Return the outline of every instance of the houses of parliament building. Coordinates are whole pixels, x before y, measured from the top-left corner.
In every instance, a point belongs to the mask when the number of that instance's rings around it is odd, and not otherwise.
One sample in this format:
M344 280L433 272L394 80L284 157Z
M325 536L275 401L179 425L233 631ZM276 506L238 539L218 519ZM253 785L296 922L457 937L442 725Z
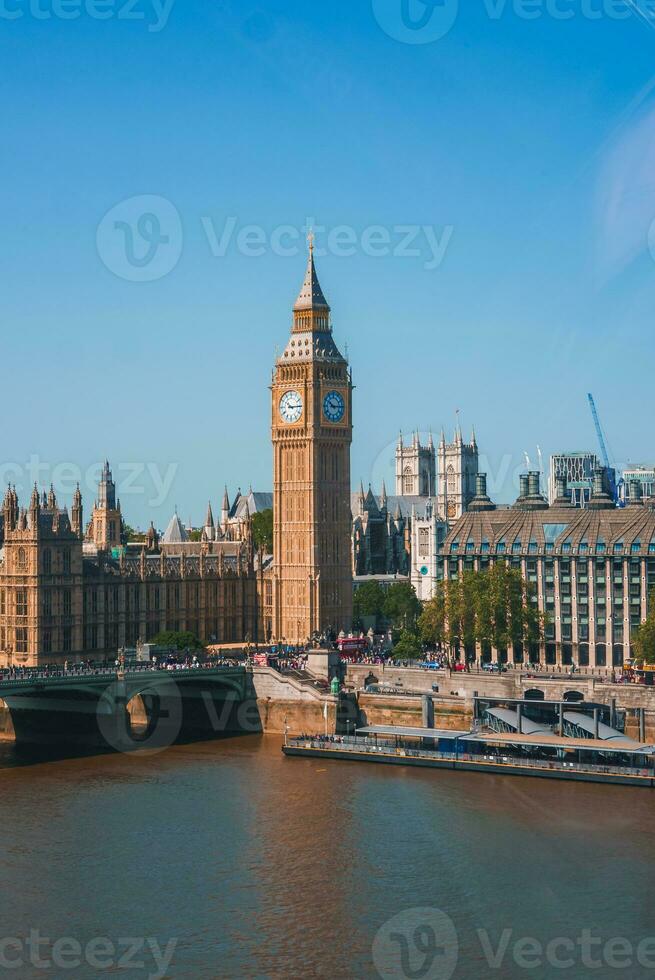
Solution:
M329 306L319 285L311 245L305 279L294 308L289 342L273 370L271 427L274 465L274 560L266 562L255 550L248 512L241 516L238 535L204 532L198 544L182 540L181 533L162 542L152 525L139 547L124 547L122 514L109 464L105 463L90 520L85 526L81 490L75 492L70 512L60 506L53 489L41 494L36 486L22 506L14 487L7 488L0 515L0 665L26 666L116 655L119 648L149 641L165 630L192 632L205 644L281 639L297 643L331 628L350 628L352 603L350 480L350 445L352 437L352 384L348 365L333 341Z

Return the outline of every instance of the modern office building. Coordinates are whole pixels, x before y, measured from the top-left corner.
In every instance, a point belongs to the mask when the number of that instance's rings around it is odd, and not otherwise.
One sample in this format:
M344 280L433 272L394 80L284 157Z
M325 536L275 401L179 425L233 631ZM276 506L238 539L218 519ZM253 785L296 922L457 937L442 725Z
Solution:
M552 455L550 459L549 482L549 503L553 505L557 494L557 482L560 478L564 480L573 505L577 507L585 507L593 494L594 474L601 465L596 454L589 452L569 452Z
M538 649L472 650L467 654L503 662L525 663L539 661L545 665L619 667L631 656L631 633L647 616L649 595L655 588L655 509L642 501L639 482L632 483L630 506L618 509L605 487L604 470L597 468L590 498L584 510L573 506L563 479L558 477L555 499L550 506L541 494L538 472L521 477L521 493L513 507L496 508L486 495L482 480L467 513L451 528L435 556L436 581L457 577L467 570L481 570L498 561L505 561L521 571L524 578L536 587L539 606L548 619L544 638Z
M623 472L623 476L621 490L621 498L624 503L630 502L630 493L632 484L637 483L641 484L641 495L643 499L655 498L655 466L650 466L639 465L626 468Z

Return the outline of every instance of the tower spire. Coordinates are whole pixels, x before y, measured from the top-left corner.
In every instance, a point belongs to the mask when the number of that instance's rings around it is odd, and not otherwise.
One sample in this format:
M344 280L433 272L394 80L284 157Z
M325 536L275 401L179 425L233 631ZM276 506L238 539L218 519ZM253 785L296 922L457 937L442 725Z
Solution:
M319 282L314 262L314 234L310 231L309 240L309 249L308 262L304 281L301 290L294 306L294 312L311 311L324 311L329 313L330 309Z

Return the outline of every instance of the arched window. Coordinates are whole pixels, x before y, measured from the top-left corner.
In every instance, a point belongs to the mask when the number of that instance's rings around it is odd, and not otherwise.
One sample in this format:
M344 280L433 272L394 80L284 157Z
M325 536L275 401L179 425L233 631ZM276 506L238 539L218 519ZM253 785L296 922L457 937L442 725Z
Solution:
M26 548L20 547L17 553L17 568L20 570L27 570L27 557Z
M403 495L414 495L414 479L411 467L407 465L403 472Z
M456 492L456 481L454 467L451 465L449 465L447 471L447 489L449 494L452 494Z

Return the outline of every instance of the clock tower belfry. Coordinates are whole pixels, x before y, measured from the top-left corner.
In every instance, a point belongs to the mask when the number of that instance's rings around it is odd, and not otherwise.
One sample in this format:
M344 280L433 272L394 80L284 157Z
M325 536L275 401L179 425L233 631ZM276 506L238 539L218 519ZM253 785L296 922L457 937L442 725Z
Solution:
M291 336L274 369L272 383L272 436L274 460L274 519L273 630L276 641L303 642L316 632L350 630L352 617L352 586L350 478L350 448L352 440L352 380L348 364L333 340L329 306L317 279L311 238L306 278L294 307Z

